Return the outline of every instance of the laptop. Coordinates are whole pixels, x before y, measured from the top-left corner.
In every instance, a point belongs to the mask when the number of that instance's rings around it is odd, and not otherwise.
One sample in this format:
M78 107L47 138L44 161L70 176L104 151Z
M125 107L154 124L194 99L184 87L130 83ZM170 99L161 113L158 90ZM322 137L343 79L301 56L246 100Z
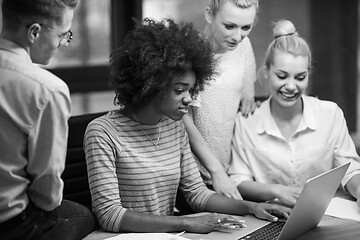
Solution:
M271 222L237 239L238 240L252 240L256 239L267 240L265 239L274 240L287 240L294 239L305 233L318 225L326 210L331 200L335 194L350 164L351 163L346 163L346 164L339 166L312 178L307 181L290 215L286 221Z

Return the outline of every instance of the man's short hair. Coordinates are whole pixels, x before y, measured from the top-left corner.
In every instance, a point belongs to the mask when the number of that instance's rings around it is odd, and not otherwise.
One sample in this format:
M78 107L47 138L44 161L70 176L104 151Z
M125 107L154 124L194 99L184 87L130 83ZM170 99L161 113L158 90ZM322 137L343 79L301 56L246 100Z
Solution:
M65 7L71 8L75 8L80 0L3 0L2 5L2 12L3 28L8 29L12 29L17 30L23 24L29 24L33 22L41 21L42 19L51 20L58 22L62 20L63 15Z

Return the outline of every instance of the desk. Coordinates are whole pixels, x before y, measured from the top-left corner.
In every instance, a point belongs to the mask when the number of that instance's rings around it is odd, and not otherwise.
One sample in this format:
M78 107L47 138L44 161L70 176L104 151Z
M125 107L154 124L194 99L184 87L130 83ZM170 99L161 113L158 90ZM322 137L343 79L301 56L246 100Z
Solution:
M346 220L324 215L317 227L310 231L297 238L297 240L314 240L312 239L321 240L360 240L360 222L350 220ZM186 233L181 236L194 240L235 240L239 237L244 235L254 230L263 225L264 221L249 215L244 217L243 218L247 226L247 228L230 232L214 232L207 234L202 234ZM104 239L116 236L119 234L109 233L98 230L87 236L84 240L97 240ZM342 192L338 192L336 196L354 200L349 195Z
M318 226L312 230L304 234L295 240L356 240L360 240L360 222L353 221L340 219L324 215L324 216ZM262 226L261 221L252 216L246 216L244 218L246 222L247 228L245 229L235 231L228 233L217 232L213 232L208 234L195 234L187 233L182 236L195 240L203 239L210 240L235 240L241 236L245 235L250 232L256 229L260 226Z

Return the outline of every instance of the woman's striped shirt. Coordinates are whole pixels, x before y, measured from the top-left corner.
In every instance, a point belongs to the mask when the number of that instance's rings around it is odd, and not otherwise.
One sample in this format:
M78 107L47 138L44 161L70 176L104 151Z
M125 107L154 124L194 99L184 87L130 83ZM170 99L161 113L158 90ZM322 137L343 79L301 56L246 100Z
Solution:
M166 117L161 120L160 125L161 130L159 143L156 147L143 132L144 130L155 143L158 136L158 125L141 125L116 111L112 111L96 119L89 124L85 134L84 143L88 172L89 183L92 200L92 206L100 224L107 231L119 232L120 227L125 211L129 210L156 215L172 215L174 210L176 195L178 186L182 190L189 204L197 211L204 211L207 200L214 193L206 188L203 182L191 152L186 131L181 121L175 121Z

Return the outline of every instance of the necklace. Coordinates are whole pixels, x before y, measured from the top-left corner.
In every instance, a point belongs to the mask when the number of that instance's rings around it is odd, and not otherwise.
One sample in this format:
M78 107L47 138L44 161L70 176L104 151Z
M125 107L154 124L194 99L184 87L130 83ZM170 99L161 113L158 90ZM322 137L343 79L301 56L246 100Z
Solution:
M133 111L132 114L135 120L140 127L142 131L145 135L151 142L154 146L157 146L159 142L161 133L161 120L158 124L158 136L156 142L153 141L144 130L142 125L137 119L135 114L134 113Z

